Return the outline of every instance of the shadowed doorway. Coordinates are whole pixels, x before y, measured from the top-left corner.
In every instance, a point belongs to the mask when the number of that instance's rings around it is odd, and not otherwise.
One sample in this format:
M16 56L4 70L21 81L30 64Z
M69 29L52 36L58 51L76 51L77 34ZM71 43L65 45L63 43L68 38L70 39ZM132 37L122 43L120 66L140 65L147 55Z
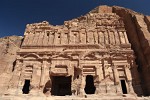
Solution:
M87 75L86 78L86 84L85 89L84 89L86 94L94 94L95 93L95 89L96 89L94 85L94 80L92 75Z
M28 94L30 90L30 80L25 80L25 82L22 90L23 92L23 94Z
M56 96L60 96L71 95L72 94L71 91L71 76L67 77L63 76L53 76L52 79L52 90L51 94Z
M121 85L123 94L127 94L127 89L126 85L125 80L119 80L121 81Z

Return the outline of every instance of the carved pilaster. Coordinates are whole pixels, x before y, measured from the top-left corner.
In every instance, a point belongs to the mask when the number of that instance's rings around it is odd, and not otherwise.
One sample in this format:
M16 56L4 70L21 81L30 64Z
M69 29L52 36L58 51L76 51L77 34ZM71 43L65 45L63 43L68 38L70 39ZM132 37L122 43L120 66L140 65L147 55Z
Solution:
M117 31L114 32L115 37L115 41L116 45L119 45L121 41L120 40L119 35Z
M104 79L102 67L102 65L98 65L97 67L96 65L96 75L98 75L99 79L100 82L103 78Z
M108 32L106 30L104 33L105 40L105 44L109 44L109 39Z
M18 84L18 91L17 89L18 94L22 94L22 91L25 80L24 77L26 64L23 64L21 71L21 73Z
M113 70L114 74L115 84L118 85L119 83L119 74L117 68L117 66L113 66Z
M131 65L126 65L125 67L125 71L127 79L127 81L131 81L132 80L131 73L129 69L129 66Z
M24 64L23 64L21 73L18 86L23 86L24 84L24 79L25 69L26 65Z
M125 71L128 85L128 92L130 93L134 93L134 91L132 85L132 80L131 71L129 70L130 66L131 65L125 65Z
M44 60L41 67L41 73L40 86L43 87L45 83L44 78L45 80L45 71L46 65L46 61Z
M80 94L78 95L83 96L85 95L84 87L85 88L86 83L85 78L87 77L83 76L82 76L80 88Z
M40 80L39 82L40 78L41 77L37 75L38 68L39 66L35 64L33 65L33 69L32 78L30 84L31 87L30 94L34 94L34 95L38 94L39 84ZM38 77L37 78L37 76L38 76Z
M126 44L129 44L129 41L127 37L127 33L125 32L123 32L125 37Z
M119 32L119 33L121 44L125 44L125 40L124 33L120 31Z
M105 42L104 37L104 33L102 32L98 32L99 38L99 44L105 45L104 44L104 40Z

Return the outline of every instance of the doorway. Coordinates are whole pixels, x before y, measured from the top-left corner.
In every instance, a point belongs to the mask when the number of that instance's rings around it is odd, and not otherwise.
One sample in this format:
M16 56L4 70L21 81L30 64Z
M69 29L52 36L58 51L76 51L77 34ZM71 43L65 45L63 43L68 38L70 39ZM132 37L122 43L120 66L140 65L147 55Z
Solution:
M95 93L95 89L96 89L94 85L94 80L92 75L87 75L86 78L86 85L84 89L86 94L94 94Z
M127 89L125 80L120 80L122 89L122 93L124 94L127 94Z
M28 94L30 90L30 80L25 80L25 82L22 90L23 94Z
M71 89L71 76L67 77L63 76L53 76L52 79L52 89L51 94L56 96L60 96L71 95L72 94Z

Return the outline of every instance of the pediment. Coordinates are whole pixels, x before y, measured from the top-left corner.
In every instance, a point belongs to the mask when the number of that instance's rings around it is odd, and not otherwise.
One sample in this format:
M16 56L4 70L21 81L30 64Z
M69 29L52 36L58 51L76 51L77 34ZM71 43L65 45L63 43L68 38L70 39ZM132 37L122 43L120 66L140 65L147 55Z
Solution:
M31 54L26 54L28 55L23 56L23 58L28 59L39 59L40 58L39 55L38 55L34 53L29 53Z

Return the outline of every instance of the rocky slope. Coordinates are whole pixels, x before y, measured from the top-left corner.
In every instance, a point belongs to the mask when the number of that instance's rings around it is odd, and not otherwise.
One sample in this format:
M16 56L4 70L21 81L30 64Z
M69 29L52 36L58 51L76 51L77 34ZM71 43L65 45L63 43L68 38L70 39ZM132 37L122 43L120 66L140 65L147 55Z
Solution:
M16 53L17 51L20 47L23 37L19 36L7 36L9 37L0 38L0 89L1 87L0 92L0 94L4 94L3 93L7 88L13 72L13 68L15 64L16 57Z
M138 71L140 74L141 83L143 89L144 95L150 95L150 53L150 16L146 16L142 14L132 11L132 10L121 7L115 6L110 7L106 6L100 6L91 11L90 13L103 13L101 12L115 13L120 16L123 20L126 28L129 41L131 44L136 56L136 62L138 69ZM23 37L13 36L9 37L1 38L0 41L0 80L1 78L0 85L0 93L1 95L6 88L7 90L7 87L11 78L11 76L13 72L13 68L15 64L16 52L19 48L21 44ZM134 83L136 83L140 82L140 81L138 81ZM112 8L111 10L109 9Z

